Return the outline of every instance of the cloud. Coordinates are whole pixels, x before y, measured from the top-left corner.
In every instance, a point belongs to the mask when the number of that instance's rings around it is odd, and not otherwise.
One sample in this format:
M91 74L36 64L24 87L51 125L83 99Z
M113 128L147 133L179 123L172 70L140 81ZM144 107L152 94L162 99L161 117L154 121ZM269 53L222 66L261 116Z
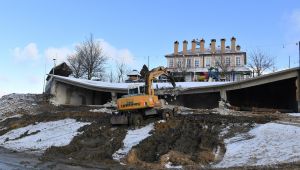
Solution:
M56 64L59 64L66 61L68 56L74 53L71 49L65 47L59 48L50 47L45 50L45 55L49 62L53 60L55 57L56 61Z
M110 59L116 62L124 62L126 64L133 66L135 63L136 65L134 56L130 51L130 50L125 48L123 49L118 49L106 41L102 39L99 39L99 40L101 44L100 44L102 48L105 55Z
M31 60L37 60L39 58L39 54L37 46L35 43L30 43L23 48L17 47L13 49L13 54L14 58L18 61Z

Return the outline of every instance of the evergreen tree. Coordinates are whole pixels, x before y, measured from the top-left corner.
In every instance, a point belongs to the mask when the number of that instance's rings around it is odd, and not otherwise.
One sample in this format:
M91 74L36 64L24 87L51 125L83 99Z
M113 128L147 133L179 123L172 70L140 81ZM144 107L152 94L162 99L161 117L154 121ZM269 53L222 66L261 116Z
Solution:
M145 77L146 75L149 71L148 67L144 64L140 72L142 80L143 79L147 78Z

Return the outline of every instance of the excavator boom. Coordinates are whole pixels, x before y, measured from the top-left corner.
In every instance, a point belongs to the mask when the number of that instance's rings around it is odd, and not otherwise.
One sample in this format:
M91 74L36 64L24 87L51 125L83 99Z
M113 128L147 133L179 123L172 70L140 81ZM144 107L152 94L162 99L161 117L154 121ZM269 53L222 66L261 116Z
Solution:
M173 77L166 71L168 70L161 66L156 68L155 68L151 70L151 71L146 74L145 86L146 88L146 94L150 95L154 95L154 89L152 89L152 84L154 79L162 75L165 75L174 88L176 87L175 81Z

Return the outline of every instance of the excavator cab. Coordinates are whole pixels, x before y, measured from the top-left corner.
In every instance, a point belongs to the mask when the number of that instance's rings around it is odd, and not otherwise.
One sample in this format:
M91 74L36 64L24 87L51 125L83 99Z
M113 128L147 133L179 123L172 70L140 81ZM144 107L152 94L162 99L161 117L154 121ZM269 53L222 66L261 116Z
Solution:
M132 95L130 96L134 95L145 94L145 86L143 85L131 85L133 86L129 86L128 91L128 95Z

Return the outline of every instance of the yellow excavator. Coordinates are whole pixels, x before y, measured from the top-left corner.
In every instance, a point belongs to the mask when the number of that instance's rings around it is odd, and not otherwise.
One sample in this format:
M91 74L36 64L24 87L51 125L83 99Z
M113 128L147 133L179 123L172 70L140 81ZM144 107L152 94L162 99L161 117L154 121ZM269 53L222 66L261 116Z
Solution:
M112 125L121 125L123 124L139 126L143 121L146 116L155 115L159 115L163 118L167 118L173 116L173 110L165 108L166 101L163 99L158 99L158 96L154 94L154 90L152 86L153 80L161 75L165 75L175 89L175 82L173 77L169 75L167 71L164 67L160 66L160 67L155 68L150 71L146 74L145 85L136 84L129 87L127 95L123 96L117 100L117 113L114 113L110 120Z

